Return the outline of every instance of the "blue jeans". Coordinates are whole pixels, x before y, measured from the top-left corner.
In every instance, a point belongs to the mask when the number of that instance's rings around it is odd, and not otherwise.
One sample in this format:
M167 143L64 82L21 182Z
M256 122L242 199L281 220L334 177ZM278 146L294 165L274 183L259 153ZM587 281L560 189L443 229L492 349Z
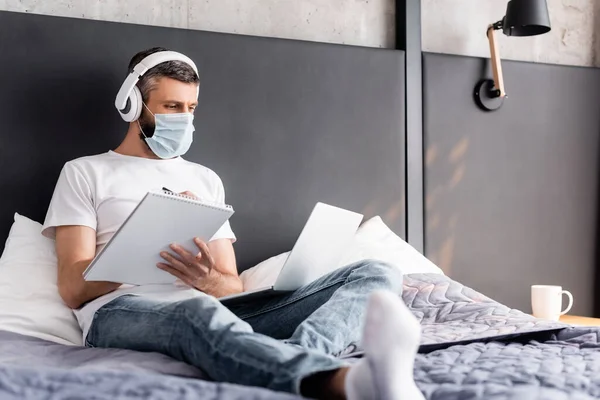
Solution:
M255 300L228 308L211 296L205 295L178 302L165 302L133 295L126 295L115 299L98 310L86 339L87 346L118 348L149 352L159 352L202 369L212 380L268 388L272 390L300 394L300 385L303 379L317 373L335 370L348 365L334 355L360 340L361 326L369 294L376 289L386 289L401 294L402 286L402 274L398 269L378 261L364 261L333 272L294 292L273 298Z

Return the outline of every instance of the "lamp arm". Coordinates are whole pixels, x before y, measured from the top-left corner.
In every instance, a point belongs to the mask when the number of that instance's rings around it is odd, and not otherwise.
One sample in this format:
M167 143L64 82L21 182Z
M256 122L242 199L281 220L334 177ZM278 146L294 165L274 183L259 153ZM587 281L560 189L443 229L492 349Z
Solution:
M495 30L500 29L502 25L502 21L500 21L494 24L493 24L488 27L487 34L489 42L491 57L492 68L494 77L494 85L497 92L498 97L504 98L506 95L503 75L499 50L496 40Z

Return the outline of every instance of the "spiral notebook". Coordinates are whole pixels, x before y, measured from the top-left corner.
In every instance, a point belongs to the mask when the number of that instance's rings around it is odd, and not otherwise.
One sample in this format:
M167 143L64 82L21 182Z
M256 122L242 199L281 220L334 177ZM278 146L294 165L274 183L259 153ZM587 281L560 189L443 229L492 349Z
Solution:
M107 244L95 257L83 274L85 281L108 281L134 285L155 284L171 284L177 279L172 275L156 267L157 262L165 262L158 254L164 250L168 251L170 243L177 243L196 255L198 248L192 240L197 236L207 243L235 211L230 205L216 204L169 192L148 192Z

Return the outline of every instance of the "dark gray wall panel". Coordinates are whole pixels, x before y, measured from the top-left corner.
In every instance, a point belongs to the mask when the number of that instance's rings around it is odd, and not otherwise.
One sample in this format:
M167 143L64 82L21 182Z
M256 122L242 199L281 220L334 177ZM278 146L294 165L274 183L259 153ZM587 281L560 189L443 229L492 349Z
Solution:
M473 89L477 81L486 76L486 62L482 59L426 53L424 57L424 84L426 167L426 253L451 276L510 306L530 311L530 284L558 284L573 292L575 299L573 313L592 314L596 258L600 133L600 70L596 69L503 61L508 96L503 107L493 114L480 111L473 101Z
M228 201L237 209L231 223L239 239L236 249L241 269L291 247L316 201L324 201L365 213L366 218L380 213L396 232L404 236L405 231L404 60L403 52L114 23L0 12L0 121L0 186L4 194L0 199L0 243L4 242L15 210L39 221L43 220L60 169L66 161L80 156L102 152L117 147L127 128L113 108L114 98L125 76L128 61L136 51L159 45L185 53L197 62L202 80L199 109L196 113L196 140L186 158L204 164L216 171L224 181Z

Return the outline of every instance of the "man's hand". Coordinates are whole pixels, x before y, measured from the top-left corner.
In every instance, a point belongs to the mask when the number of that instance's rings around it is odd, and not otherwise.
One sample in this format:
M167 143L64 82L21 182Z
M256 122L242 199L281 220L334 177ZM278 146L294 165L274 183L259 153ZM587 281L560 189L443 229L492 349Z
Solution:
M189 191L185 191L178 194L193 198L194 199L201 200L195 194Z
M203 283L210 275L212 270L213 275L220 275L215 269L216 262L210 253L208 246L199 238L194 238L194 242L200 251L196 254L193 254L177 244L171 244L170 247L174 254L164 251L159 254L167 263L158 263L157 267L177 277L186 284L199 290L204 287Z
M160 255L166 262L157 264L157 267L173 275L189 286L217 298L233 294L241 293L243 289L243 284L239 277L237 270L234 250L230 239L218 239L205 243L198 238L194 238L194 242L199 249L199 253L193 254L175 243L169 247L174 253L163 251ZM179 194L198 199L196 195L188 190Z
M199 249L199 253L193 254L174 243L171 248L175 254L168 252L160 252L166 263L156 264L159 268L170 273L191 287L217 298L233 294L237 294L243 292L243 285L238 275L235 260L235 256L231 241L227 239L218 239L206 244L196 237L194 241Z

